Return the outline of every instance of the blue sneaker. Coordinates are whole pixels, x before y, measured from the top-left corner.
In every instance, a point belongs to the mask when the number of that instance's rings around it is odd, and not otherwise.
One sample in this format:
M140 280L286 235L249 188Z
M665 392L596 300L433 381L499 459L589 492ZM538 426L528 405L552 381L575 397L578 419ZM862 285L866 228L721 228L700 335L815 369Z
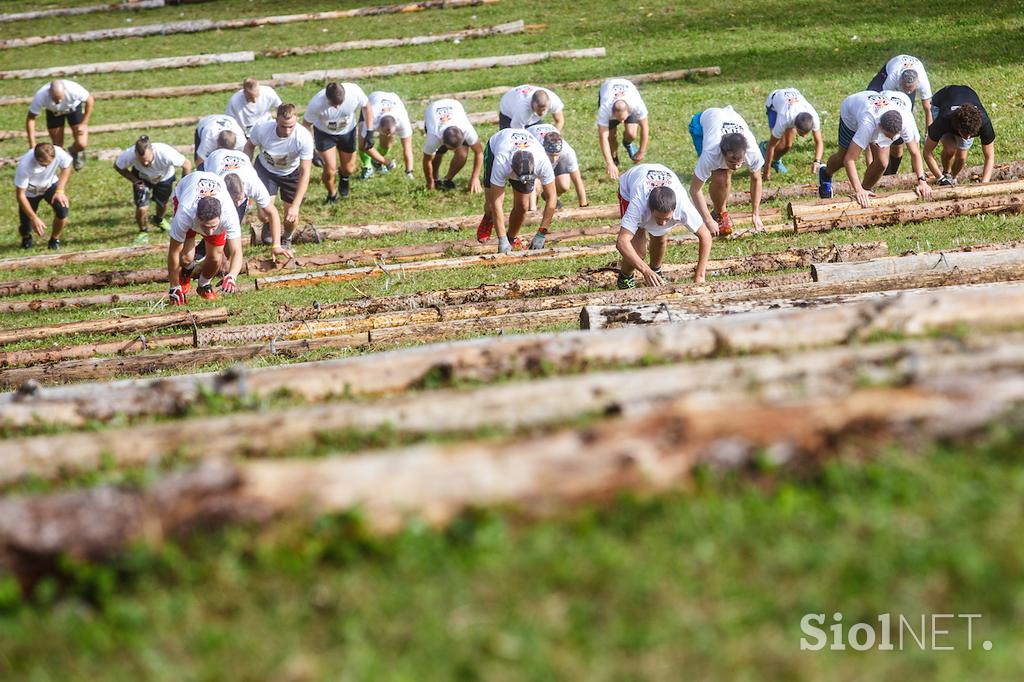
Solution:
M636 158L635 159L636 155L639 151L639 147L635 142L631 142L627 144L624 141L623 145L627 152L631 160L635 162Z
M781 159L775 159L772 164L773 170L780 174L784 174L788 173L788 169L781 161Z
M833 198L832 179L825 167L820 167L818 175L818 193L820 198L827 199Z

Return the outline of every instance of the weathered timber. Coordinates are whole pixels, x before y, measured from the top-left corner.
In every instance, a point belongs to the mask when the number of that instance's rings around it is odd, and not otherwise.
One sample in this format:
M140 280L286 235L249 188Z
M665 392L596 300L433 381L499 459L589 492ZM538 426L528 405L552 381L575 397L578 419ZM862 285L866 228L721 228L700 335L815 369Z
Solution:
M250 62L255 60L255 53L251 51L240 51L240 52L191 55L186 56L117 61L38 68L0 71L0 80L43 78L51 78L63 76L142 71L173 68L175 69L220 64Z
M329 79L354 79L420 73L486 69L501 66L520 66L533 64L554 59L572 59L605 57L605 50L602 46L594 48L526 53L486 57L449 59L410 63L309 71L304 72L273 74L273 80L291 85L297 85L312 81L321 81Z
M882 277L921 272L949 271L956 269L980 269L996 267L1024 265L1024 249L1014 249L961 252L954 251L890 258L879 258L856 263L846 263L840 264L824 263L812 265L812 276L816 282L831 283L840 283Z
M499 0L427 0L421 2L331 11L249 18L216 20L204 19L95 30L0 40L0 49L6 49L53 43L66 43L188 33L233 29L300 22L333 20L353 17L415 12L425 10L453 8L491 4Z
M265 50L258 53L262 57L281 57L325 53L350 50L376 49L425 44L498 35L521 33L526 30L523 19L487 27L401 38L365 39L272 50Z
M110 294L43 299L21 300L0 300L0 313L31 312L89 307L95 306L150 302L164 299L168 295L162 291L153 292Z
M1010 181L952 187L940 187L933 189L930 202L1005 194L1012 194L1024 192L1024 180L1012 180ZM844 213L861 208L855 200L847 199L845 200L823 200L816 202L798 203L790 202L787 206L787 215L792 219L798 219L808 216L816 216L832 213ZM899 192L877 196L871 199L871 207L890 206L922 202L915 192L910 192Z
M851 392L868 377L876 384L901 384L924 377L1024 369L1024 336L1016 333L959 339L929 339L817 350L796 354L717 359L631 370L598 372L498 384L470 390L441 389L427 393L394 396L367 403L345 401L267 412L239 413L93 431L17 438L0 441L0 487L31 477L47 479L92 470L112 464L120 468L154 464L169 456L203 459L217 453L236 453L251 457L288 453L304 441L342 429L373 430L388 426L408 434L467 432L486 427L513 429L559 423L586 414L614 413L627 405L682 396L700 391L749 391L774 399L811 395L832 397Z
M57 8L11 13L0 13L0 23L55 17L80 15L90 13L124 10L135 10L165 7L165 0L129 0L129 1L96 5Z
M216 308L207 310L179 311L139 316L127 316L105 319L88 320L16 329L0 330L0 345L29 340L37 340L79 333L110 333L147 331L169 327L190 326L208 324L219 324L227 321L227 308Z
M0 367L28 366L59 362L73 359L90 358L100 355L137 353L156 348L181 348L193 346L195 342L193 333L153 336L141 334L130 339L90 344L0 352Z
M1024 193L1007 195L986 196L911 204L850 209L840 213L813 214L794 219L797 232L829 230L889 224L902 224L971 215L990 214L1019 213L1024 203Z
M0 559L27 591L64 556L80 562L101 562L118 556L134 543L153 542L228 521L269 522L284 514L312 516L358 509L370 530L395 533L414 518L436 526L447 523L467 509L483 506L517 507L530 516L548 515L575 503L609 500L624 490L659 492L687 485L696 466L745 470L768 451L784 473L813 471L826 459L859 443L866 456L891 440L919 446L926 439L965 437L1012 413L1024 396L1024 381L1019 374L984 373L977 376L941 377L900 388L866 388L832 398L811 397L779 402L751 399L740 393L689 396L635 409L595 426L496 442L422 445L391 450L330 456L316 460L262 459L233 464L220 460L160 478L142 490L111 485L39 495L15 495L0 500Z
M167 268L149 268L140 270L112 271L87 274L64 275L0 282L0 297L24 294L48 293L62 291L75 291L141 284L146 284L167 280Z
M161 245L130 246L82 251L73 251L14 258L0 259L0 271L9 270L41 268L49 268L68 264L92 262L106 260L137 257L166 251L166 247Z

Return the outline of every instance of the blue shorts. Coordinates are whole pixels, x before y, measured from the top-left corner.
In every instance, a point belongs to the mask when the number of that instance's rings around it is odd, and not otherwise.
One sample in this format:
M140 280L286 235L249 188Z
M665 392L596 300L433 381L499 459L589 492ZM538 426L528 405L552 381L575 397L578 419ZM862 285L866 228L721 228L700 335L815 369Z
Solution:
M701 155L703 147L703 130L700 121L701 116L703 112L696 112L693 116L690 121L688 129L698 158Z
M855 131L850 130L840 117L838 131L838 146L844 149L848 149L853 140L855 133Z
M774 109L770 107L766 107L766 113L769 131L770 133L774 129L777 118L777 113Z

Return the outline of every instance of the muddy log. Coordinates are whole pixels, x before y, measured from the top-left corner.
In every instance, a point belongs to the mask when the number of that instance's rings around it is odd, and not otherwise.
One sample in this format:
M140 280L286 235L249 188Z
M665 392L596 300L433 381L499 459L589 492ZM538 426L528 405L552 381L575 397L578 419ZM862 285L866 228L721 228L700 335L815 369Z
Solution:
M486 427L512 429L553 424L587 414L611 414L630 404L677 397L699 391L750 391L774 399L810 396L840 396L859 387L867 376L875 384L905 384L908 380L940 374L970 376L980 372L1024 369L1024 338L1019 333L973 338L905 341L810 351L798 354L719 359L630 370L599 372L498 384L470 390L447 389L384 398L370 403L346 401L281 410L240 413L93 431L0 440L0 487L31 477L47 479L109 466L123 467L150 466L169 456L202 459L214 453L229 453L251 457L285 454L304 442L343 429L373 430L388 426L407 434L463 433Z
M1020 180L953 187L939 187L934 189L929 200L931 202L1006 194L1018 194L1024 191L1024 181ZM790 202L787 206L787 215L792 219L834 213L844 213L861 208L855 200L847 199L843 200L824 200L816 202L798 203ZM882 195L872 198L871 207L892 206L922 202L915 192L910 191Z
M794 219L796 232L820 231L890 224L903 224L971 215L1013 213L1019 213L1024 202L1024 193L1019 194L988 196L913 204L850 209L840 213L811 214Z
M956 269L978 270L992 267L1019 266L1024 264L1024 248L1015 249L970 251L971 252L956 251L924 254L920 255L873 259L857 263L824 263L812 265L812 276L815 281L825 283L838 283L922 272L946 272Z
M358 508L370 530L396 533L414 518L435 525L445 524L469 508L485 506L516 507L529 516L548 515L575 503L610 500L623 490L659 492L687 485L696 466L746 470L767 452L783 473L807 472L819 466L824 459L859 445L866 455L892 440L918 445L930 439L971 436L1013 411L1024 396L1024 380L1017 375L990 374L921 380L911 387L859 389L845 396L777 401L751 399L741 392L691 396L642 406L592 427L564 429L551 434L484 443L432 444L314 459L267 459L231 464L221 460L160 478L142 490L109 485L35 496L11 496L0 501L0 558L28 591L43 573L55 570L60 556L95 562L112 559L137 542L154 543L201 527L233 521L267 522L284 513L311 517Z
M62 34L0 40L0 49L6 49L53 43L66 43L127 38L233 29L300 22L333 20L353 17L415 12L424 10L454 8L492 4L499 0L427 0L422 2L359 8L344 10L237 19L212 20L206 19L169 22L165 23L67 33Z
M139 335L131 339L71 346L10 351L0 353L0 367L28 366L60 362L73 359L90 358L100 355L138 353L157 348L179 348L192 347L195 343L193 333L153 336Z
M0 259L0 271L8 270L57 267L62 265L143 256L167 251L165 246L129 246L83 251L73 251L16 258Z
M207 324L219 324L227 321L227 308L216 308L207 310L171 312L140 316L126 316L108 319L87 320L16 329L0 330L0 345L29 340L36 340L74 334L136 332L147 331L169 327L192 326Z

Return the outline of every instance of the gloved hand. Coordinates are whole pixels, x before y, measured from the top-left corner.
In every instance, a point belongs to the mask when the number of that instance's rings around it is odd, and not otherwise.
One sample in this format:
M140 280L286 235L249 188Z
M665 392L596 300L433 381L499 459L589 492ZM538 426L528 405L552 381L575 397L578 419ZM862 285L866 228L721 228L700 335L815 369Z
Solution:
M230 275L226 275L220 282L219 287L223 293L234 293L238 290L234 276Z
M169 302L171 306L186 305L186 295L180 286L169 289Z
M509 239L505 236L499 238L499 254L509 253L512 249Z
M531 241L530 246L530 250L538 250L543 249L545 242L546 234L542 233L538 231L534 236Z

